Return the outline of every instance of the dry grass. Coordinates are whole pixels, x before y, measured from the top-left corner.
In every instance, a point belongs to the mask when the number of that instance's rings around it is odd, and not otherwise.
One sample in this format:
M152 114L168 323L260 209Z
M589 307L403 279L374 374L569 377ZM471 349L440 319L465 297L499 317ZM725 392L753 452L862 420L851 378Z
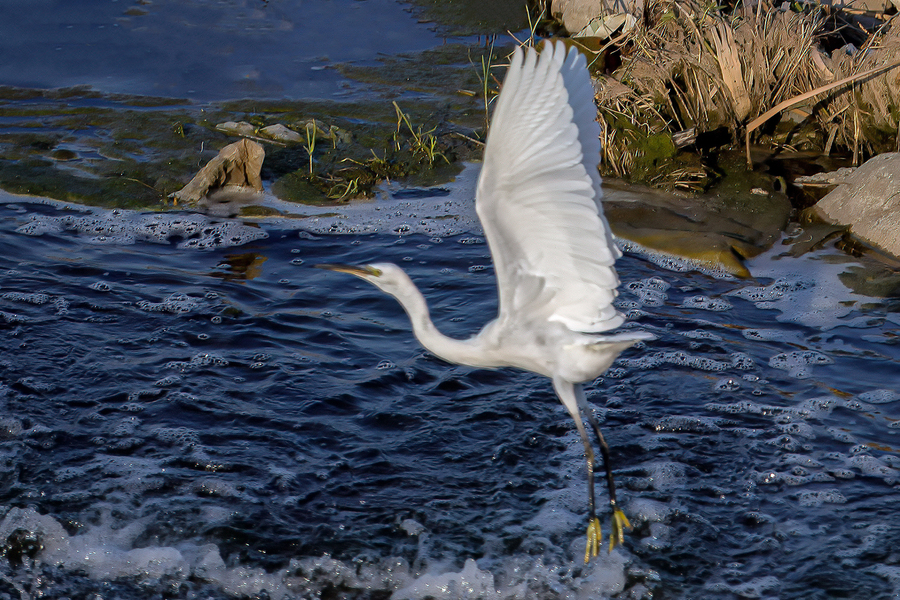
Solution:
M749 117L756 116L767 108L804 89L815 74L807 67L809 57L816 44L816 33L823 19L816 14L808 15L774 9L765 2L757 3L756 9L740 8L729 16L691 1L660 0L651 9L655 24L639 33L635 43L635 50L614 76L623 81L629 81L638 92L662 102L681 128L696 127L706 131L725 126L736 132Z
M642 139L692 129L698 134L726 128L736 143L748 129L748 123L775 106L850 75L890 63L900 57L900 27L887 27L852 57L839 51L828 57L818 46L827 18L821 7L802 12L780 9L763 0L752 6L739 5L728 14L696 0L657 0L648 4L641 25L617 43L623 57L622 64L610 77L600 77L597 99L600 111L604 146L603 171L625 177L641 165ZM809 96L800 103L803 125L817 129L811 138L820 144L819 150L841 147L854 150L861 156L896 147L900 112L900 68L885 76L873 76L851 87L847 84L821 94Z
M900 149L900 69L892 69L880 75L867 78L834 94L818 114L818 120L823 129L827 130L832 140L830 146L843 146L852 150L856 163L866 156L893 149ZM835 80L880 67L887 67L896 63L900 55L900 26L894 26L871 37L868 44L852 56L836 50L831 56L822 56L824 68L823 81Z

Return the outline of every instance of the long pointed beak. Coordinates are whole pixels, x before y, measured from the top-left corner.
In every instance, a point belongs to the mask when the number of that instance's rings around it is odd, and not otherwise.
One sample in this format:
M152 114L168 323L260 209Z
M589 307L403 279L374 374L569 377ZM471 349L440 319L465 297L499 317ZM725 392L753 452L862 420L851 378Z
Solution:
M378 276L382 273L380 271L371 267L364 265L330 264L317 264L313 267L322 269L345 273L365 278L374 276Z

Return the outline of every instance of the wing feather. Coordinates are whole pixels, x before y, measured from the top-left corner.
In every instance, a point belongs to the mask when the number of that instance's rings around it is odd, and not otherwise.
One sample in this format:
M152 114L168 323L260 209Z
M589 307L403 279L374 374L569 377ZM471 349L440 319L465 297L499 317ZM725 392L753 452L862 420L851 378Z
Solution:
M619 326L625 318L611 306L619 283L613 264L620 255L601 209L600 177L597 168L601 148L592 87L582 55L573 49L567 56L563 43L547 46L543 52L516 50L496 105L476 194L476 208L492 252L500 297L500 323L539 318L559 321L575 331L600 332Z

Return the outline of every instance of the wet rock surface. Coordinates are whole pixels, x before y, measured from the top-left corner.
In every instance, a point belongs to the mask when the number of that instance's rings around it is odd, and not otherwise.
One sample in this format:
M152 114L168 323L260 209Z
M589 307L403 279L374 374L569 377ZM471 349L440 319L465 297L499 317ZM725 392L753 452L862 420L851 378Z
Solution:
M843 170L840 177L832 179L837 186L811 209L815 215L830 223L850 226L853 235L895 256L900 257L900 153L886 153L873 158L851 172Z

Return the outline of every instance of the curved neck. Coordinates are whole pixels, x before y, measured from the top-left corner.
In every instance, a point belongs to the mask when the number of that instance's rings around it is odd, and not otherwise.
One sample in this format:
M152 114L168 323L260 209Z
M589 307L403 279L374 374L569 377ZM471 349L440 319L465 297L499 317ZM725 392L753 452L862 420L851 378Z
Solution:
M391 293L402 306L409 317L415 338L428 350L445 361L475 367L495 367L500 366L490 359L488 354L479 342L478 336L463 340L451 338L441 333L432 322L427 304L423 296L416 286L410 280L410 285L400 294Z

